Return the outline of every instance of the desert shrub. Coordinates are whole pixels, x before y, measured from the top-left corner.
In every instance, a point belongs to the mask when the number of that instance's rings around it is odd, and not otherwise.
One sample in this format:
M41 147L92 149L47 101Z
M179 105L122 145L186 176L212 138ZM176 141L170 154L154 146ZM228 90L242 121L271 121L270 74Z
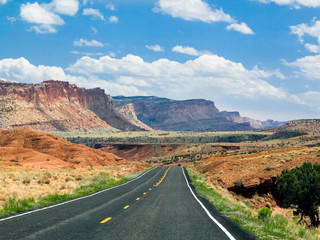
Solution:
M272 213L272 210L267 207L263 208L258 211L258 217L261 219L265 219L270 217Z
M296 208L295 215L298 216L300 215L300 223L304 218L305 216L309 217L311 222L312 226L319 226L319 218L318 207L320 204L320 164L316 164L312 165L310 162L306 162L300 167L293 168L292 170L283 170L281 175L277 177L277 183L280 194L281 199L287 207L292 207Z
M27 178L23 180L23 184L30 184L31 180L32 179Z
M240 179L236 181L235 180L234 185L235 187L239 187L243 186L243 181L244 180Z

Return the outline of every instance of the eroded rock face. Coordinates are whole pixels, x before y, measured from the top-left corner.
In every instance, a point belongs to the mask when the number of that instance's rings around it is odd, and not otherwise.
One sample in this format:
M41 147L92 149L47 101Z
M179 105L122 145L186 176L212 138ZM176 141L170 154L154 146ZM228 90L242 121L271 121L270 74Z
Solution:
M116 128L123 130L133 130L138 128L130 123L117 113L112 102L112 98L101 89L95 89L87 90L66 82L49 80L39 84L25 84L0 81L0 128L9 129L15 127L20 127L31 126L36 129L46 131L56 131L91 130L95 129L112 130Z
M156 130L181 131L226 131L247 130L251 130L250 124L247 122L242 122L240 123L232 121L220 114L218 109L215 107L214 102L202 99L198 99L182 101L178 101L164 98L152 97L113 97L116 107L120 108L128 104L132 104L139 120L152 128Z

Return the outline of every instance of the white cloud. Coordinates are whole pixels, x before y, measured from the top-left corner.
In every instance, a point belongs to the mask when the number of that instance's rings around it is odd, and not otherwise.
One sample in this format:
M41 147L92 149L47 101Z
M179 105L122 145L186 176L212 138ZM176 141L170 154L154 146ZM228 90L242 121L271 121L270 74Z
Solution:
M103 43L95 40L91 40L91 41L84 39L79 39L81 40L74 41L74 46L83 47L83 46L90 47L103 47L104 45Z
M234 30L246 34L253 34L253 31L248 27L246 23L238 24L236 19L235 19L228 14L224 13L223 9L215 9L211 7L208 3L203 0L174 0L176 1L168 0L158 0L154 9L155 12L160 12L164 14L167 14L175 18L181 18L188 21L200 21L208 23L217 22L226 22L232 24L227 27L228 30Z
M181 54L185 54L193 56L200 56L206 54L212 54L208 51L199 51L191 47L187 46L184 46L178 45L172 48L173 53L174 52L181 53Z
M320 55L315 55L317 56L308 56L301 58L298 59L294 62L289 63L285 62L284 64L288 66L295 67L296 67L301 71L297 73L297 74L301 75L310 79L316 79L320 80Z
M114 5L112 4L108 4L107 3L106 8L112 11L115 11L116 9Z
M295 8L298 8L302 6L309 7L314 7L312 8L320 7L320 1L318 0L258 0L259 2L267 4L272 3L274 3L278 5L287 5L291 6Z
M224 13L222 9L218 10L219 9L212 9L209 4L201 0L174 0L176 1L168 0L159 0L156 7L155 6L155 11L158 11L162 13L171 15L172 17L179 18L190 21L201 21L209 23L221 21L226 22L232 22L235 20L229 15Z
M12 81L30 83L35 83L40 82L44 80L57 79L62 80L66 80L65 74L63 69L58 67L49 67L41 65L37 66L32 65L29 61L24 58L20 58L16 59L6 59L0 60L0 78L8 81Z
M164 52L164 48L159 45L146 45L146 48L153 51L158 52Z
M47 25L63 25L65 22L58 15L51 12L44 7L44 6L40 5L36 2L32 4L29 3L21 5L20 10L20 15L23 20L28 22L31 23Z
M7 16L7 20L11 22L9 23L13 23L16 22L16 18L14 17Z
M84 8L82 15L91 16L92 16L101 20L105 20L104 16L102 14L99 9L87 8L85 10Z
M55 33L57 32L56 28L51 25L47 25L43 24L45 25L38 25L32 26L27 30L29 31L33 31L39 34Z
M54 0L48 5L50 5L56 13L72 16L73 16L78 12L79 8L79 1L77 0Z
M0 4L4 4L3 5L7 3L9 1L7 0L0 0Z
M203 55L194 60L191 60L184 63L180 63L166 59L160 59L151 63L145 62L142 58L132 55L128 55L120 59L116 59L109 56L104 56L97 59L86 57L81 58L67 69L71 73L83 75L90 77L100 75L113 76L116 82L122 81L128 83L130 78L130 84L136 87L141 86L142 82L146 86L150 86L149 89L144 89L149 94L155 94L155 92L165 92L170 95L178 97L201 92L215 96L221 94L238 96L250 98L258 98L262 97L278 99L285 99L287 95L283 90L275 87L268 83L264 78L278 76L279 72L267 72L255 68L251 70L247 70L241 63L235 63L231 61L215 55Z
M110 22L113 23L118 23L119 20L118 17L114 16L111 16L109 19Z
M76 14L79 8L79 4L78 0L67 0L69 1L61 0L54 0L47 4L40 4L37 2L31 4L29 2L20 6L20 15L23 20L29 23L36 24L28 29L37 33L57 33L56 26L63 25L65 24L64 20L57 14L62 14L72 16Z
M248 27L246 23L242 22L241 24L235 23L233 23L227 26L226 29L228 30L232 30L240 32L244 34L254 34L254 32Z
M102 56L106 54L103 53L99 53L101 52L96 53L84 52L75 51L71 51L72 54L80 55L87 56Z
M92 27L91 26L91 30L92 30L94 34L97 34L98 30L96 28Z
M320 21L315 21L315 18L312 22L312 24L310 25L304 23L290 27L291 31L291 33L297 35L301 43L303 43L306 41L304 40L305 36L308 36L313 37L317 39L318 45L307 43L304 45L307 50L311 52L318 53L320 52Z

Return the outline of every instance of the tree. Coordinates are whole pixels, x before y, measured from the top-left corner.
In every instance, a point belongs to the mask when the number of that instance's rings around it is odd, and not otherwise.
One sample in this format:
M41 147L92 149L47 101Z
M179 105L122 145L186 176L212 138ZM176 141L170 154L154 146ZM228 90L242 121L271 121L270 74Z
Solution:
M310 162L306 162L300 167L293 168L292 170L283 170L281 175L277 177L277 183L281 198L284 204L288 207L292 207L296 208L295 215L300 215L301 217L299 222L301 222L305 216L309 216L312 226L319 226L319 218L318 207L320 204L320 164L316 164L312 165Z

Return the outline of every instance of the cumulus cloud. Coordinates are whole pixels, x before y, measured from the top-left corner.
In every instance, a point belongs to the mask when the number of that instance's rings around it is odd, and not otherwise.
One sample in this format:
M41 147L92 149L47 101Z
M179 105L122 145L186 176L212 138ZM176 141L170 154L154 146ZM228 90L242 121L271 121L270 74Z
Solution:
M178 45L172 48L173 53L174 52L181 53L181 54L185 54L193 56L200 56L206 54L212 54L208 51L199 51L191 47L187 46L184 46Z
M289 62L285 62L285 65L292 67L295 67L299 69L299 72L296 74L302 75L300 76L306 77L310 79L316 79L320 80L320 55L316 55L314 56L308 56L301 58L300 58L293 62L287 63Z
M248 27L246 23L242 22L241 24L235 23L233 23L227 26L226 29L230 31L231 30L237 31L244 34L251 34L251 35L255 33Z
M54 0L48 5L57 13L72 16L73 16L78 12L79 8L79 1L77 0L67 0L69 1L63 0Z
M259 2L267 4L272 3L274 3L278 5L288 5L293 7L298 8L302 6L309 7L314 7L312 8L320 7L320 1L316 0L258 0Z
M101 20L105 20L105 19L103 15L100 11L99 9L87 8L85 10L84 8L82 15L88 16L92 16Z
M100 76L104 75L109 76L113 76L116 82L127 82L136 87L141 86L142 82L146 86L150 86L147 92L151 94L155 91L164 91L170 94L177 96L187 95L196 92L206 92L206 94L214 94L221 95L221 93L234 95L251 98L260 97L264 96L268 98L283 99L288 95L281 89L275 87L263 79L274 76L278 76L278 72L267 72L255 68L251 70L246 69L241 63L236 63L216 55L203 55L194 60L191 60L184 63L180 63L166 59L160 59L154 62L149 63L144 61L140 56L128 55L120 59L113 58L109 56L104 56L97 59L86 57L81 58L67 69L69 72L86 76Z
M7 3L9 1L7 0L0 0L0 4L4 4L3 5Z
M79 4L78 0L70 0L66 1L62 0L54 0L50 3L46 4L40 4L37 2L31 4L29 2L20 6L20 15L22 19L27 22L33 24L37 24L33 26L28 30L34 31L37 33L57 33L56 26L60 26L65 24L64 20L57 14L60 14L74 16L77 12L79 8Z
M203 0L174 0L176 1L168 0L158 0L154 11L169 15L175 18L181 18L188 21L200 21L208 23L217 22L224 22L231 23L228 30L234 30L246 34L251 34L254 32L244 23L238 24L236 20L228 14L224 13L223 9L215 9L211 7L208 3Z
M312 22L312 24L310 25L304 23L290 27L291 31L291 33L297 35L299 39L302 44L304 43L306 44L304 45L307 50L311 52L318 53L320 52L320 21L316 21L315 18ZM309 36L315 38L316 38L318 44L317 45L309 43L305 43L304 36Z
M44 80L55 79L66 80L65 74L63 69L59 67L50 67L41 65L37 66L32 65L27 59L23 58L14 59L8 58L10 59L6 59L0 60L0 78L8 81L12 81L30 83L36 83L40 82Z
M146 45L146 48L153 51L158 52L164 52L164 48L159 45Z
M90 41L85 39L82 39L74 41L74 46L82 47L86 46L87 47L103 47L104 45L103 43L93 39L93 40Z
M109 19L110 22L113 23L118 23L119 20L117 16L111 16Z
M20 15L22 19L30 23L40 24L45 25L63 25L65 22L58 15L51 12L44 7L44 6L40 5L36 2L32 4L31 3L23 4L21 5L20 10Z
M224 13L222 9L218 10L219 9L212 9L209 4L201 0L178 0L174 1L168 0L159 0L154 10L162 13L171 15L172 17L179 18L190 21L201 21L209 23L221 21L226 22L234 22L233 18L228 14Z

